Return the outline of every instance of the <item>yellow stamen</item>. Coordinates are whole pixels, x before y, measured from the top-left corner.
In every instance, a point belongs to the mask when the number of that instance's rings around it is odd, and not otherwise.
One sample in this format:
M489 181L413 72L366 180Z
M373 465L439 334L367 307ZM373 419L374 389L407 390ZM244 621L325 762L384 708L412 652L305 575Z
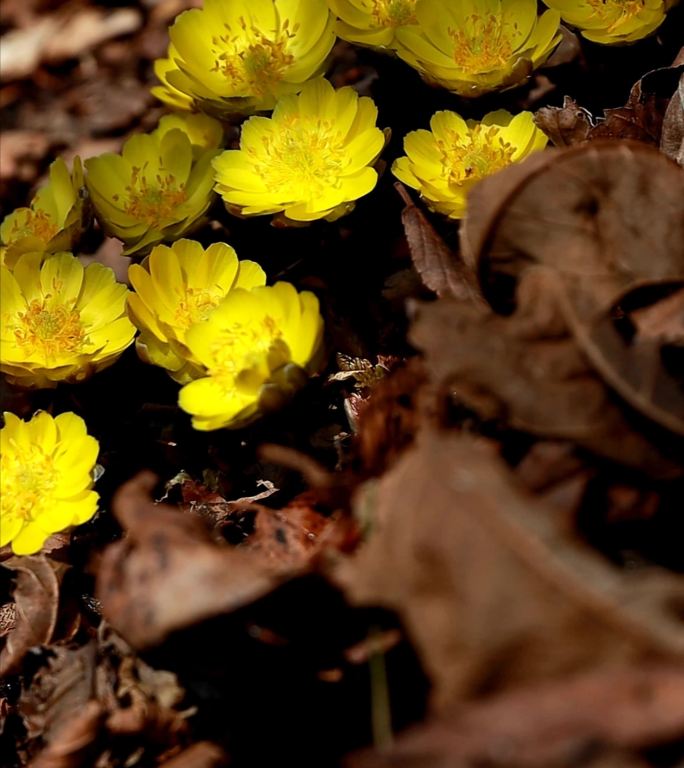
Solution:
M374 0L371 14L377 26L382 27L395 27L417 23L417 19L415 15L415 9L417 0Z
M476 125L470 130L470 140L464 143L462 137L455 135L447 142L438 139L437 145L442 155L442 164L450 183L459 184L466 180L477 180L493 173L511 164L515 148L501 138L496 127L492 126Z
M295 117L287 123L263 138L263 149L259 151L253 147L246 147L245 151L253 162L255 171L273 192L277 190L288 197L287 190L293 190L292 199L300 198L304 189L307 197L317 197L321 191L340 186L340 175L348 159L343 149L343 139L331 121L319 119L307 121ZM265 153L268 158L266 162L261 161Z
M212 352L214 364L208 372L227 393L235 389L235 378L241 371L263 366L269 352L277 346L286 346L282 340L282 332L278 327L274 319L265 315L259 322L250 324L234 323L225 330L213 345ZM264 371L264 379L268 375L269 371Z
M448 28L447 33L454 43L452 56L455 64L466 72L484 72L507 65L513 54L513 45L506 32L502 16L493 14L482 16L474 14L467 18L462 28Z
M225 24L227 33L212 37L212 52L217 60L212 70L222 72L232 85L245 90L248 93L262 96L271 92L276 84L282 80L284 73L295 60L293 54L287 51L289 44L296 31L289 32L289 20L285 20L281 27L269 35L254 27L248 27L245 20L241 18L241 29L234 35L230 26Z
M174 313L174 323L179 329L186 330L193 324L206 320L211 312L225 296L225 292L218 285L214 290L208 289L196 289L188 288L181 297Z
M23 449L12 440L12 450L2 455L1 467L3 490L7 490L2 496L2 516L9 527L12 518L19 518L26 523L38 518L50 508L52 495L58 480L58 473L54 467L52 456L47 455L38 445L32 445Z
M152 186L140 168L133 167L132 185L127 186L128 199L125 205L125 211L134 218L155 228L165 226L171 221L182 218L177 209L187 200L187 193L184 187L179 187L175 178L171 175L156 174L156 185Z
M17 344L27 349L30 353L39 351L46 364L50 363L62 356L77 354L81 349L85 340L85 331L78 311L53 301L49 295L41 301L33 299L25 312L19 313L14 333Z

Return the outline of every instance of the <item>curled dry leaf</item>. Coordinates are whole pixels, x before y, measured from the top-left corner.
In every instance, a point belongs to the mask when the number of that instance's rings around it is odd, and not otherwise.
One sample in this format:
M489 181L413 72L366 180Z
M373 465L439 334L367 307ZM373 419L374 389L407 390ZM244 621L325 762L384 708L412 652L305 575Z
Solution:
M480 296L474 274L448 246L438 234L422 212L413 202L402 183L395 183L396 187L405 204L402 214L402 222L413 263L425 286L440 296L450 295L464 299L479 300Z
M91 700L74 713L55 735L54 739L48 745L30 764L29 768L86 768L93 763L90 760L93 745L100 731L104 714L103 709L99 702Z
M30 647L49 643L57 626L59 611L60 583L67 568L64 564L49 560L44 556L38 555L26 557L13 557L3 562L1 566L16 572L16 586L14 591L15 609L14 627L7 634L5 645L0 653L0 676L16 672Z
M30 688L25 691L20 701L20 710L24 719L29 737L41 736L47 744L52 744L72 719L91 699L97 698L95 685L97 648L95 642L92 641L76 649L60 647L54 647L46 665L42 667L33 679Z
M418 407L419 392L426 380L426 373L420 358L412 358L406 364L395 369L375 387L370 398L360 403L358 414L358 437L356 445L365 472L370 475L381 474L387 467L391 466L412 442L420 426L420 415Z
M246 552L219 546L212 542L207 528L201 519L164 504L155 504L150 497L156 479L149 473L143 473L122 487L115 498L112 509L127 533L126 539L109 546L104 552L97 580L97 592L104 618L136 649L157 645L171 632L219 614L231 611L265 594L290 573L269 571Z
M414 765L424 768L465 768L476 765L486 765L492 768L545 768L578 765L577 755L584 755L583 766L589 765L590 754L615 754L615 748L621 750L621 760L612 764L621 768L632 765L630 752L656 746L679 738L684 730L684 666L648 665L642 668L606 669L548 683L524 687L462 706L450 717L428 722L400 736L394 748L382 756L370 752L353 756L346 763L347 768L386 768Z
M562 107L543 107L535 113L535 123L547 134L556 147L565 147L599 139L628 139L660 146L665 133L666 115L677 91L677 84L684 70L682 64L650 71L632 86L627 103L622 107L605 110L604 116L595 120L587 110L581 107L571 98L566 96Z
M594 123L591 113L579 106L577 102L569 96L564 96L563 107L542 107L535 114L534 120L537 126L544 131L554 145L562 148L585 142L589 139Z
M532 497L516 484L514 476L488 448L457 434L424 429L415 444L382 479L364 485L357 499L357 509L371 511L371 532L365 544L351 557L338 564L332 576L354 605L386 607L398 613L433 685L434 703L439 710L483 689L555 678L603 664L638 663L649 657L684 663L684 635L680 607L684 598L684 578L657 572L622 573L558 528L551 508Z
M339 513L325 516L316 510L316 493L306 492L298 496L283 509L277 510L260 505L252 505L251 509L255 514L253 526L254 530L239 548L248 550L271 567L300 569L309 565L322 551L330 548L345 549L356 540L356 530L352 520Z
M680 165L684 165L684 71L680 76L678 87L671 100L664 116L660 144L661 151Z
M229 764L228 758L221 748L210 742L202 741L195 744L169 760L161 764L163 768L220 768Z
M624 337L615 321L615 314L631 292L648 285L676 284L684 278L684 253L680 246L684 239L684 173L662 154L639 144L626 142L598 142L586 146L544 153L482 181L473 191L461 235L463 256L478 272L483 292L496 311L508 313L520 302L522 278L532 270L546 269L550 274L547 282L557 284L556 309L601 377L633 407L664 428L684 435L684 390L676 376L662 364L657 348L645 339Z
M463 302L442 300L416 308L410 339L425 354L425 365L440 403L447 398L463 403L484 418L501 420L511 427L539 436L567 439L595 453L659 477L679 476L684 470L683 465L640 430L631 426L624 411L588 363L572 336L562 333L549 333L542 322L534 324L525 316L503 317ZM555 306L553 282L542 282L537 287L540 296L539 307L544 299Z

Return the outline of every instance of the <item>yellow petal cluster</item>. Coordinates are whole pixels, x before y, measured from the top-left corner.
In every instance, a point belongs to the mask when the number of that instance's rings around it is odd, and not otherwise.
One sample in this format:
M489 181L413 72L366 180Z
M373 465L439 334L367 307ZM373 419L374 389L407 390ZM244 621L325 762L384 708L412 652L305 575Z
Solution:
M71 412L63 413L54 418L46 412L37 412L30 421L25 422L7 411L4 415L5 426L0 429L0 547L10 543L14 554L27 555L39 552L49 535L90 520L97 510L98 495L93 489L93 472L99 449L97 440L88 434L83 419Z
M583 37L594 42L605 44L629 43L646 37L656 30L664 20L668 9L674 3L664 0L543 0L547 6L559 12L564 22L579 29Z
M351 210L358 198L369 193L376 186L378 175L373 166L385 144L385 134L376 126L377 108L369 97L359 97L350 86L336 90L323 78L306 85L299 95L288 96L279 101L271 118L254 116L243 124L239 149L225 151L214 160L217 190L231 211L246 216L281 213L288 219L303 222L322 218L332 220Z
M214 146L197 153L188 132L176 128L165 131L163 127L150 134L133 135L124 145L121 154L107 153L86 161L88 189L99 221L107 233L121 240L125 246L124 255L145 253L158 243L175 239L188 232L199 224L213 200L211 161L218 151Z
M537 17L537 0L418 0L416 7L417 25L397 28L394 48L400 57L420 72L425 79L463 96L473 97L502 88L514 86L525 80L533 70L544 62L560 40L558 11L548 10Z
M391 171L400 181L417 190L431 209L455 219L463 218L466 208L466 200L469 190L481 179L544 148L549 138L534 124L533 113L523 112L514 116L503 109L487 114L481 122L464 119L452 111L439 111L431 118L429 131L423 129L411 132L404 139L405 156L395 160Z
M81 160L75 156L71 173L61 157L50 165L48 183L37 192L29 206L17 209L7 216L0 226L0 234L2 263L12 267L20 255L31 252L48 253L71 250L81 236L84 216L84 197L81 193L84 181Z
M196 108L220 118L272 109L278 99L285 95L298 92L306 81L321 73L335 40L335 18L323 0L206 0L202 9L192 9L180 14L170 30L170 44L167 58L156 62L155 71L162 85L153 89L154 95L175 108L186 109Z
M113 270L96 262L85 267L70 253L51 254L42 261L42 255L33 253L21 256L12 271L2 266L0 276L1 305L0 322L0 370L15 384L26 387L51 388L61 381L80 381L113 363L133 340L135 329L125 313L127 287L116 282Z
M241 427L262 412L280 407L306 380L307 374L315 370L322 339L323 325L317 298L308 291L298 293L291 284L280 282L271 287L256 287L249 291L239 288L231 291L209 316L206 322L192 326L186 333L185 341L194 356L206 369L206 376L192 381L180 390L179 399L181 408L192 415L192 425L199 430L211 430L223 427Z
M397 28L417 24L416 8L417 0L328 0L329 6L338 18L336 32L339 37L349 42L381 48L392 48Z
M199 159L204 150L214 150L224 146L224 132L223 125L218 121L206 115L198 113L179 112L163 116L160 120L158 126L151 134L160 138L174 129L180 130L187 135L193 148L194 159Z
M154 248L142 265L131 264L128 271L129 280L136 292L128 295L129 316L141 332L136 341L136 348L140 357L146 362L165 368L173 379L182 384L207 373L191 352L186 343L186 334L195 324L204 322L219 303L235 288L249 289L266 284L266 275L258 264L247 260L239 261L234 249L225 243L215 243L205 250L198 242L183 239L176 242L170 247L161 245Z

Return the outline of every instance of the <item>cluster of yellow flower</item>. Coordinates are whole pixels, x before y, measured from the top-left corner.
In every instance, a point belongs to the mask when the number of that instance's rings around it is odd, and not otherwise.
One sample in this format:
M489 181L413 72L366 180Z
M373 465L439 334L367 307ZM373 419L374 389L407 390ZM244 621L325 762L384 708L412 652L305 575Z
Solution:
M171 246L157 246L141 265L130 265L129 278L135 291L128 298L130 316L141 332L135 344L141 359L166 369L171 377L183 385L179 397L179 406L192 415L193 426L199 430L243 426L261 412L274 409L287 401L317 367L323 334L323 325L317 298L308 291L298 292L291 284L283 282L267 287L265 274L258 264L247 260L239 261L234 249L225 243L215 243L205 250L193 240L179 240Z
M534 0L208 0L202 8L181 13L171 28L168 55L154 66L161 84L153 92L178 112L164 117L153 132L128 138L120 154L110 153L85 161L75 158L71 172L61 158L52 163L48 181L28 205L8 215L0 227L0 369L15 386L44 388L82 380L113 363L135 339L140 359L165 369L180 385L179 402L199 431L242 426L263 412L280 407L318 369L324 328L316 296L282 281L267 287L265 273L255 261L240 261L231 246L218 242L206 248L184 237L203 222L218 192L230 213L241 216L273 215L286 222L331 221L349 212L378 182L377 162L389 135L376 126L378 111L372 100L347 87L336 90L322 75L336 38L393 52L429 81L467 98L519 84L549 57L559 40L561 18L596 43L627 43L654 32L675 0L544 0L549 9L540 15ZM0 547L10 542L16 554L36 552L51 533L92 518L98 503L92 487L98 444L77 415L39 413L26 423L7 412L0 434ZM478 180L545 147L547 139L527 112L515 115L499 109L474 122L446 110L433 115L429 130L414 130L404 138L405 155L392 163L394 176L417 190L431 209L455 219L464 216L467 192ZM125 253L143 260L128 269L132 290L116 281L113 271L96 262L85 267L74 253L93 211L103 231L123 241ZM244 119L238 148L225 149L224 123Z

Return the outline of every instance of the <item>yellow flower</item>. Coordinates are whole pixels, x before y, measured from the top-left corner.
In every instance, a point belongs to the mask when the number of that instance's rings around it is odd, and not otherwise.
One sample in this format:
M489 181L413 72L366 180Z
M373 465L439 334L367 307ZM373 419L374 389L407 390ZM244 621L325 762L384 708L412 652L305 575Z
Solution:
M350 42L379 47L392 47L396 31L400 27L417 24L416 9L417 0L328 0L329 5L338 18L336 29L338 36Z
M115 281L113 270L95 262L85 267L70 252L47 256L41 265L42 254L27 254L19 258L13 272L2 266L0 277L1 302L0 329L0 371L6 373L12 383L27 387L54 387L58 381L80 381L113 363L133 340L135 329L126 315L125 307L127 288Z
M163 102L174 109L191 111L194 107L194 102L193 98L170 85L168 77L171 72L176 73L179 71L174 61L178 58L178 53L173 45L174 44L170 44L167 51L167 58L157 59L154 63L154 72L161 85L153 87L150 92Z
M181 389L178 400L181 408L192 415L192 425L199 430L211 430L223 427L241 427L262 412L279 407L306 381L307 372L315 371L322 338L323 325L317 298L309 292L298 293L291 284L280 282L271 287L257 287L250 290L238 289L231 291L209 316L206 322L192 326L186 333L186 343L195 358L205 366L208 375L191 382Z
M170 247L158 245L141 265L130 265L129 280L136 292L128 295L129 316L141 332L136 341L137 352L144 361L165 368L173 379L183 384L206 374L205 368L193 356L185 342L186 333L196 323L203 322L230 291L236 288L248 289L266 284L266 275L258 264L248 260L239 261L233 248L225 243L214 243L205 251L197 241L179 240Z
M221 118L271 109L281 96L298 92L306 81L322 72L326 59L335 41L335 19L324 0L206 0L203 9L191 9L179 15L171 29L168 57L154 68L163 85L152 91L157 97L177 108L197 108Z
M0 238L2 242L2 262L11 268L21 254L31 252L52 253L60 251L71 250L81 236L84 212L84 199L80 192L83 185L83 172L80 159L75 156L71 174L62 158L58 158L50 166L48 183L38 191L28 207L19 208L7 216L0 226Z
M560 39L559 26L560 16L557 11L547 11L538 19L537 0L418 0L416 11L418 26L401 27L397 30L395 47L399 56L420 72L425 79L463 96L473 97L501 88L513 86L523 81L534 69L544 62Z
M464 120L454 112L446 111L437 112L430 120L431 131L419 130L409 133L403 141L407 156L397 159L392 166L392 172L399 180L418 191L431 209L455 219L463 218L466 207L466 198L470 188L481 179L545 147L548 138L534 123L532 112L523 112L514 116L502 109L486 115L482 121Z
M49 535L90 520L97 510L98 495L93 489L93 472L99 449L97 440L87 434L84 420L70 411L54 418L46 412L38 412L26 423L10 412L4 412L5 426L0 429L0 547L10 543L14 554L27 555L39 552Z
M560 12L563 21L579 29L583 37L595 42L606 44L628 43L645 37L657 29L664 20L668 9L673 3L661 0L571 0L543 0L548 7Z
M246 216L283 212L286 218L297 221L307 221L323 218L332 220L352 209L357 198L367 194L375 187L378 176L372 166L385 144L384 133L376 127L377 109L371 99L358 96L352 88L346 87L337 91L323 78L306 85L301 94L286 97L278 103L271 118L252 117L243 124L239 150L227 150L215 159L216 188L231 211Z
M121 154L108 153L86 161L88 188L100 222L107 232L123 241L126 255L144 253L159 242L172 240L188 232L199 224L213 200L211 161L219 150L211 147L201 152L195 161L191 139L185 131L176 129L166 131L158 129L151 134L133 135L124 145Z
M189 138L193 148L193 155L197 160L205 150L217 149L223 146L224 138L224 131L221 123L206 115L189 113L176 113L161 117L157 128L151 134L160 138L171 130L178 129L184 132Z

